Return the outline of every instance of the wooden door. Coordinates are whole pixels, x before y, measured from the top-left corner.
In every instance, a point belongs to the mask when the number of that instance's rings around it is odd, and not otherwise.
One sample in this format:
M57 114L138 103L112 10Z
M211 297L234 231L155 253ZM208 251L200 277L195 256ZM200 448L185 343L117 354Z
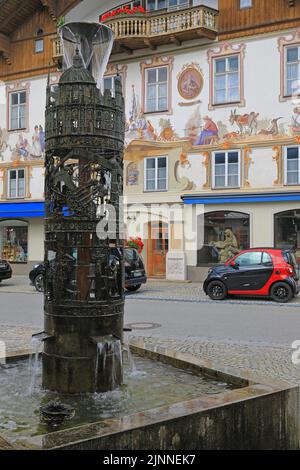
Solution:
M162 222L150 222L149 225L148 253L148 276L158 278L165 278L166 272L166 260L168 249L168 225Z

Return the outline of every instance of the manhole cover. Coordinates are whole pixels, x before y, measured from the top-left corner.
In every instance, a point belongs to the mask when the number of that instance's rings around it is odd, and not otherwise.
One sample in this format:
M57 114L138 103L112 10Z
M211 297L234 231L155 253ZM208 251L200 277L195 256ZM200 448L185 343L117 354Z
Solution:
M152 329L159 328L163 325L156 323L152 323L144 322L142 323L134 323L128 324L127 323L126 328L132 328L130 329L135 330Z

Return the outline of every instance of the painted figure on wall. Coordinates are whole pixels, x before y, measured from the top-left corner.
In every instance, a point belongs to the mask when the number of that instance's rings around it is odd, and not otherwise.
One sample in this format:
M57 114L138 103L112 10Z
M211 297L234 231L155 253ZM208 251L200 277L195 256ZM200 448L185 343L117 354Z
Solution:
M4 158L4 153L8 146L8 133L6 129L2 129L0 126L0 158L3 162Z
M17 143L16 144L16 152L18 157L27 160L29 155L30 149L28 140L21 134L19 134Z
M293 134L296 135L300 134L300 105L298 106L297 106L293 109L292 124L291 129Z
M213 143L218 142L219 138L218 134L219 132L217 124L208 116L203 117L204 125L204 126L198 138L193 145L197 146L202 145L207 145Z
M224 231L225 236L225 240L223 241L214 242L214 241L210 242L210 245L213 246L219 250L219 260L222 264L226 262L236 254L238 254L240 251L236 237L230 228L226 228L225 233Z
M199 70L193 67L188 67L179 75L178 82L178 90L181 96L185 99L189 100L193 99L199 95L203 87L203 78Z
M38 125L37 124L34 128L34 133L32 137L32 145L30 154L33 159L43 158L42 157L42 153L43 154L41 142L40 133L40 129Z
M129 186L133 186L138 184L139 173L138 166L135 162L133 162L128 164L126 172L126 184Z

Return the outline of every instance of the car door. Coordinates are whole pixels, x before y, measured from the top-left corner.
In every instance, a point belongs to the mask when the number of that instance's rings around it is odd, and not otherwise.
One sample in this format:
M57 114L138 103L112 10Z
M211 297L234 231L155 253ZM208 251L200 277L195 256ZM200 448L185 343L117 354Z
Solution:
M270 267L267 268L262 265L263 251L249 251L240 255L235 258L235 267L230 267L230 271L227 275L226 283L229 291L247 291L258 290L262 288L266 281L266 271L270 270Z

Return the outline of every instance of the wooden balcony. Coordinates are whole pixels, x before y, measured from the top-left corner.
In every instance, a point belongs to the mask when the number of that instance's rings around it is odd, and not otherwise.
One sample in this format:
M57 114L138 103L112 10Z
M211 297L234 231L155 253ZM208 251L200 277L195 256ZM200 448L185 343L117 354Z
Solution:
M159 14L147 13L143 15L134 15L118 16L108 20L104 23L111 28L115 35L115 39L112 54L126 51L131 54L134 50L150 47L153 51L160 45L169 44L171 41L179 46L185 41L202 38L215 39L217 35L218 27L218 11L204 6L199 6L170 12L164 12ZM56 62L62 55L62 50L59 38L53 41L53 58Z

